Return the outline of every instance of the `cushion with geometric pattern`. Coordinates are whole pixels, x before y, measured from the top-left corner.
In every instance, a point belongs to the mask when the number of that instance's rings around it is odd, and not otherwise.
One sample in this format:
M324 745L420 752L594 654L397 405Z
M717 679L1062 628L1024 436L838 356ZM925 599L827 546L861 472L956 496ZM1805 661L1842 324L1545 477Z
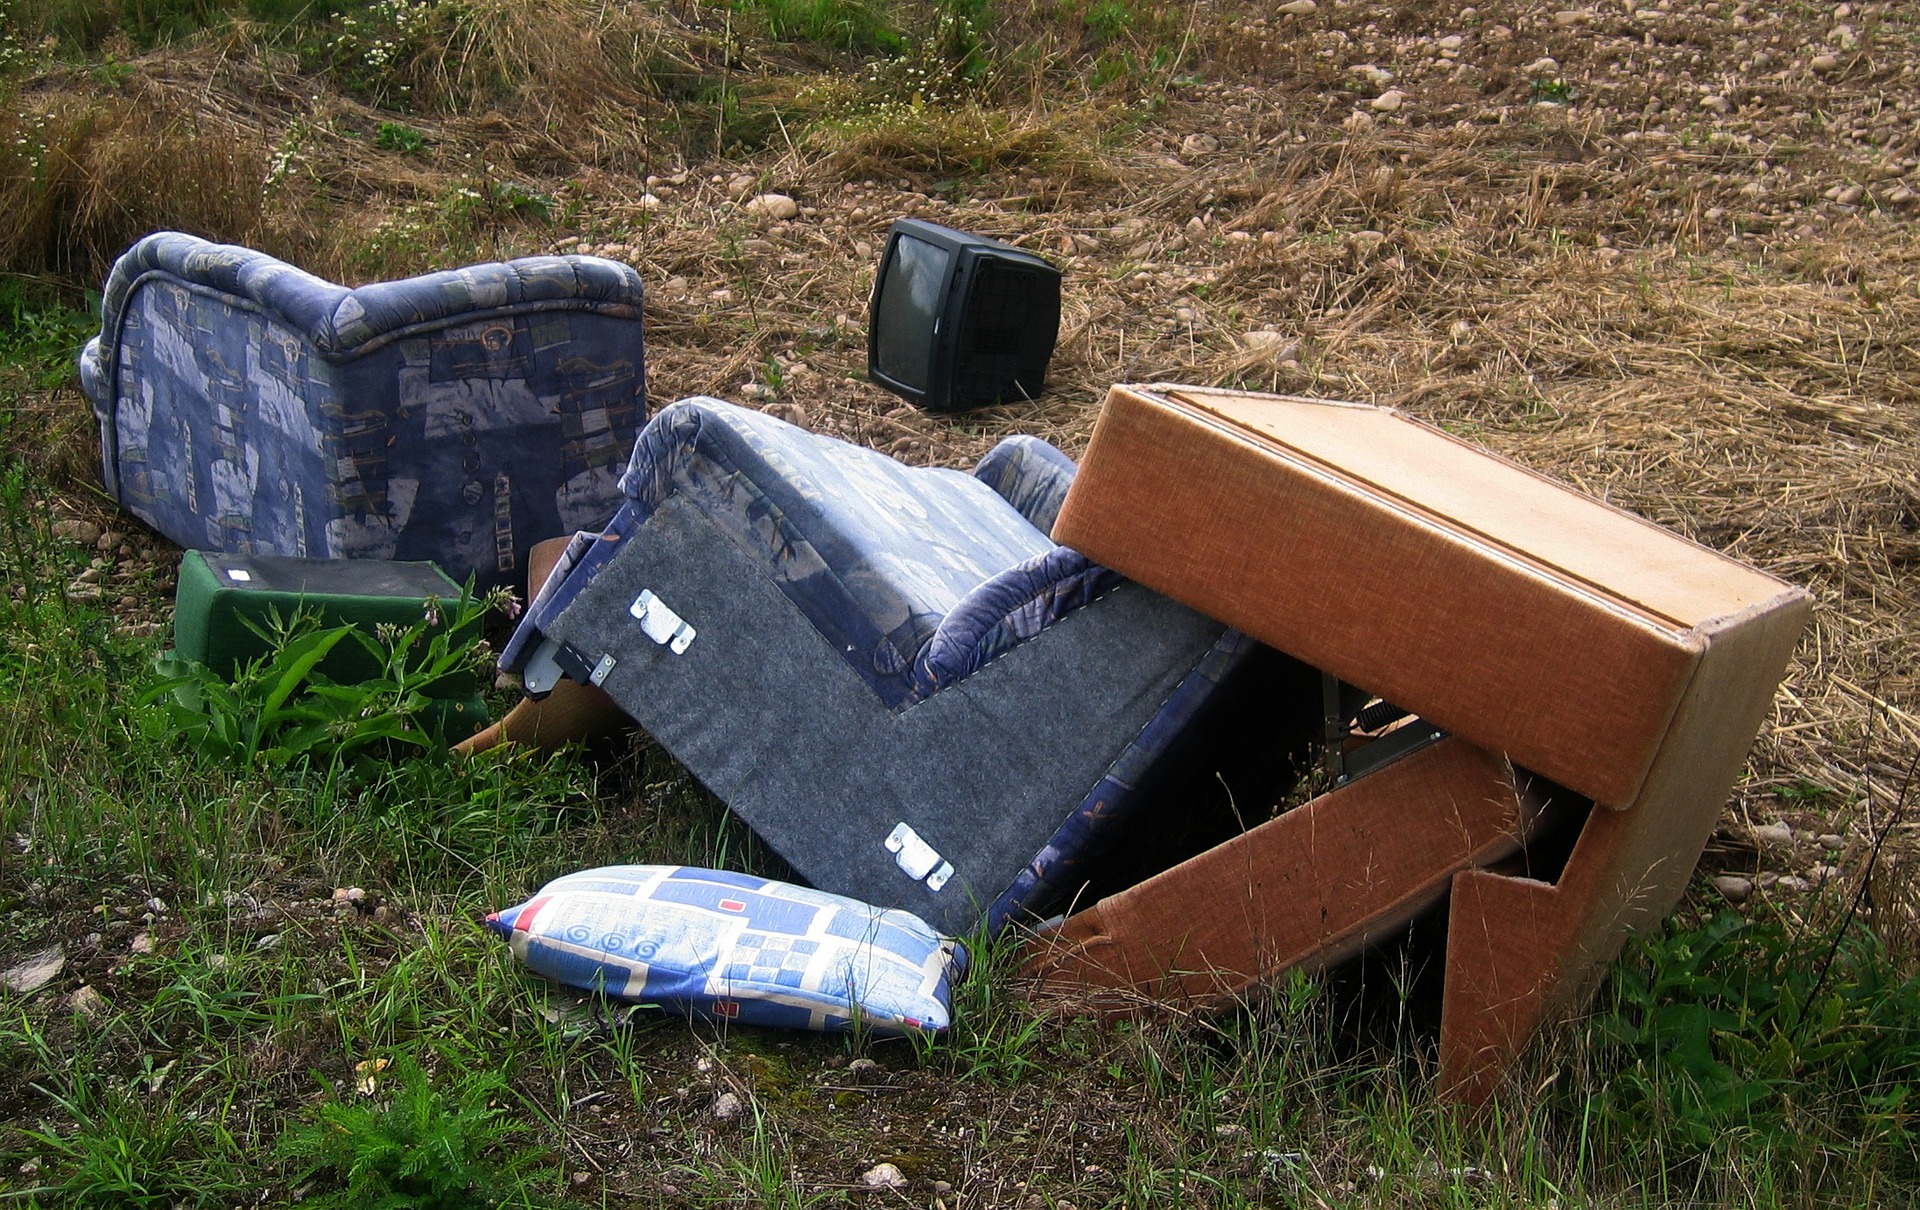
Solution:
M552 881L524 904L487 915L486 922L530 970L567 985L715 1021L833 1031L861 1026L882 1034L939 1032L950 1023L950 981L965 972L965 949L906 911L879 909L849 898L742 874L681 866L627 865L581 871Z

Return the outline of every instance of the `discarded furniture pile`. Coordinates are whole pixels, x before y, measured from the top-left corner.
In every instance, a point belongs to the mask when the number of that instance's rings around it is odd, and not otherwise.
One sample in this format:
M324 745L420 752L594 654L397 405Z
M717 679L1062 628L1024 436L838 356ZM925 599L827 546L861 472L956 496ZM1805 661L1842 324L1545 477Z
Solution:
M1580 1004L1630 930L1658 919L1679 899L1769 705L1810 609L1802 591L1386 408L1187 386L1114 386L1080 465L1036 437L1009 437L970 471L915 467L714 398L688 398L645 416L640 280L628 267L584 257L535 258L347 291L243 250L165 234L144 239L116 266L82 376L100 418L106 482L126 508L193 553L176 628L183 654L206 660L210 602L262 589L325 597L328 560L432 560L458 580L524 586L531 599L500 659L530 697L463 748L513 740L556 746L616 718L637 724L755 831L812 889L732 873L640 866L581 872L488 919L531 967L564 982L736 1022L940 1029L965 956L953 938L1021 931L1033 998L1057 1012L1121 1013L1226 1005L1290 969L1324 970L1440 915L1446 921L1440 1077L1451 1096L1484 1100L1541 1023ZM875 322L923 325L928 349L873 337L887 379L943 403L968 396L946 378L991 348L978 299L1017 280L1059 286L1039 259L908 227L888 248ZM994 398L1038 391L1051 331L1002 364ZM959 304L913 283L987 282Z

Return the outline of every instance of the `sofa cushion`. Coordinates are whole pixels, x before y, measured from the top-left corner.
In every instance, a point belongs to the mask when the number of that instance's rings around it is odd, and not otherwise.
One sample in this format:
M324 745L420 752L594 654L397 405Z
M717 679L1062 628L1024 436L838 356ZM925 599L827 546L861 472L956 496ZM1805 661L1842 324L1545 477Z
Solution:
M1055 550L1051 540L988 484L957 470L908 467L880 453L807 432L770 416L710 398L694 397L661 410L642 433L621 483L637 526L674 495L692 500L743 551L766 565L770 578L891 707L913 700L915 661L946 617L974 590L1007 570Z

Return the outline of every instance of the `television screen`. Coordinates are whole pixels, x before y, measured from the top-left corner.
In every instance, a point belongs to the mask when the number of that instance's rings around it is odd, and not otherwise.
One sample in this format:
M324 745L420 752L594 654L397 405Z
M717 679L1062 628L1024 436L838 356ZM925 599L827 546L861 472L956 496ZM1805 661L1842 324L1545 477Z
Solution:
M952 253L931 243L904 234L894 241L893 252L881 274L876 311L877 367L889 377L913 391L927 389L935 325L944 304L943 289Z

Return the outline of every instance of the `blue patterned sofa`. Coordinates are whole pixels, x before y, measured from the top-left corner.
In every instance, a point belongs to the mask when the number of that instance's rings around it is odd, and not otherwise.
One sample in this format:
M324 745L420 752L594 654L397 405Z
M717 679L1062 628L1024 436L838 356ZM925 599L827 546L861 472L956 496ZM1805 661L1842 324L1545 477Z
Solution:
M346 290L256 251L160 232L138 241L114 266L104 291L102 332L81 354L81 379L99 420L105 485L124 507L181 546L229 552L436 561L458 581L474 575L481 587L522 579L526 549L540 538L606 523L621 501L616 479L645 415L642 283L629 266L587 257L533 257Z
M577 534L501 656L537 697L566 677L599 686L817 888L912 912L948 933L1042 917L1080 891L1103 836L1113 835L1171 749L1255 645L1244 636L1122 578L1047 537L1075 465L1045 442L1017 436L996 447L975 470L921 469L717 400L696 397L662 409L644 429L620 484L627 501L604 532Z

